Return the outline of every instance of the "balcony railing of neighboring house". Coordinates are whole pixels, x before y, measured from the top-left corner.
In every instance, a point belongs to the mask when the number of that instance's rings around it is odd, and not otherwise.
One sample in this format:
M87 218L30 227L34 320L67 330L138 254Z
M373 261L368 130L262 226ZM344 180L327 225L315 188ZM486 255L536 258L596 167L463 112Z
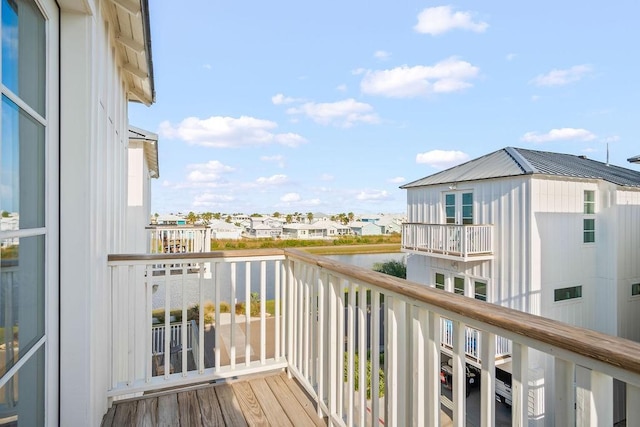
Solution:
M420 253L427 253L432 256L456 260L484 260L493 258L493 239L492 235L493 225L465 225L443 224L404 223L402 227L402 250Z
M150 250L151 253L183 253L206 252L210 250L210 238L209 229L205 226L200 225L196 226L166 226L158 225L147 227L149 232Z
M548 385L554 404L546 413L555 414L548 424L571 425L589 415L591 425L612 425L613 404L611 378L619 380L626 391L627 425L640 425L640 344L428 287L292 249L166 255L109 255L112 283L111 318L111 381L108 395L113 398L129 394L232 377L283 368L296 378L315 400L318 414L327 416L333 425L373 425L378 418L385 426L412 425L440 425L442 334L450 330L452 378L452 416L454 425L466 425L465 366L470 327L480 355L480 415L482 425L495 425L495 369L499 346L507 340L511 342L512 424L525 425L528 420L530 372L528 365L530 349L548 355L556 380ZM186 342L188 308L194 298L201 308L209 297L216 309L213 314L198 310L197 355L197 368L187 369L187 348L182 346L182 369L171 370L166 357L163 375L152 375L151 347L152 309L159 298L164 307L165 353L169 352L170 314L176 307L182 314L182 334ZM184 275L149 275L153 264L184 264ZM209 279L187 273L187 265L210 262L214 274ZM574 382L578 370L589 372L591 380L580 386L581 404L576 406ZM231 302L230 313L221 313L225 301ZM533 390L539 385L539 378L530 377ZM370 372L384 372L384 376L366 374Z

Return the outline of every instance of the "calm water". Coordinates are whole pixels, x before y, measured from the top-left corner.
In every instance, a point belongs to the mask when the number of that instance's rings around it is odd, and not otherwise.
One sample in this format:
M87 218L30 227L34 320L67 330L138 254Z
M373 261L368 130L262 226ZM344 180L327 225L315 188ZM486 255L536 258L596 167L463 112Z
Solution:
M197 304L199 300L199 284L196 278L186 278L183 283L176 275L176 280L171 281L169 287L170 307L175 308L182 308L183 285L187 306ZM325 257L372 270L374 264L391 260L405 260L406 256L404 253L385 253L377 254L329 255ZM229 302L233 300L231 285L231 263L221 264L218 274L222 285L219 290L221 301ZM235 297L235 301L245 301L246 271L245 263L236 263L236 275L237 279ZM165 307L165 277L159 276L154 281L153 308ZM275 296L274 281L275 261L267 261L266 266L266 298L272 300ZM251 292L260 292L260 262L251 262L250 283ZM205 301L214 299L215 291L215 282L212 278L203 280Z

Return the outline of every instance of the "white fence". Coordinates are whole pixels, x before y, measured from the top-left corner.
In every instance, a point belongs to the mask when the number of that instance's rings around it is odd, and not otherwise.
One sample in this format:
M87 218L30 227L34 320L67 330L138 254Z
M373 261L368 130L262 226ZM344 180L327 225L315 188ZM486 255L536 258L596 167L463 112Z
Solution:
M640 425L640 344L553 321L294 250L267 250L201 254L194 257L161 255L161 262L184 263L184 275L145 276L148 266L159 263L158 256L109 256L112 269L112 375L111 396L283 368L296 377L316 401L318 413L328 417L332 425L440 425L442 393L440 378L443 333L449 334L453 375L450 407L453 425L466 426L465 369L469 347L474 347L480 361L480 425L495 425L495 366L505 344L511 341L512 425L524 425L533 422L560 425L612 425L614 416L613 379L619 380L623 389L615 404L626 404L626 425ZM199 310L197 347L198 368L188 372L184 359L182 372L172 373L166 364L163 376L151 376L151 298L154 279L185 289L191 285L198 288L199 307L203 307L206 288L213 288L215 312L210 323L205 322L205 310ZM201 276L190 284L186 266L210 261L215 274L210 281ZM530 395L550 395L543 413L532 414ZM529 366L540 353L554 374L544 376ZM242 307L221 314L226 299L248 306L254 317L242 315ZM186 335L188 301L183 297L178 304L183 313L182 330ZM167 289L165 319L169 319L172 303ZM211 346L204 337L214 329ZM169 339L165 339L165 352L169 352Z

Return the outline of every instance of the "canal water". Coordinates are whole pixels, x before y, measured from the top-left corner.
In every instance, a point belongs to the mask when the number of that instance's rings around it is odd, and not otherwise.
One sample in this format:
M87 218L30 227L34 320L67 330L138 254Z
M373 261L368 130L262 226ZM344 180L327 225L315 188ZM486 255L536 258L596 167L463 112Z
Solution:
M169 289L170 305L172 309L181 308L184 296L188 307L197 304L199 300L199 282L194 273L191 277L186 277L184 281L177 275L175 280L169 280ZM345 263L369 269L373 269L374 264L392 260L397 261L406 261L406 253L382 253L375 254L326 255L326 257ZM218 275L220 279L220 301L231 302L233 298L231 287L231 263L220 264ZM152 305L153 309L165 307L165 276L154 276L153 287ZM244 262L236 263L236 284L235 301L245 301L246 277L246 266ZM274 277L275 261L267 261L266 266L266 299L275 299ZM251 263L250 281L251 292L260 293L260 262ZM214 301L216 282L212 279L204 279L203 283L204 289L204 300Z

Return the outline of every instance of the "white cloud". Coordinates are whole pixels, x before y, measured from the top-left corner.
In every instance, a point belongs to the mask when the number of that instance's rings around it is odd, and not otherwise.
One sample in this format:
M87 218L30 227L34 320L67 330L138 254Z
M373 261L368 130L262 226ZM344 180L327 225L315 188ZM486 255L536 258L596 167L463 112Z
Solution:
M301 200L301 196L297 193L287 193L281 197L280 200L281 201L286 203L297 202Z
M334 176L330 174L324 173L326 174L322 174L320 178L323 181L330 181L334 180Z
M439 35L455 29L467 30L480 33L485 31L490 26L486 22L473 20L472 12L466 11L460 11L454 12L451 6L439 6L425 9L418 15L418 22L414 27L416 32L434 35Z
M284 156L280 155L274 155L272 156L262 156L261 155L260 160L264 162L272 162L277 163L280 168L285 168L286 164Z
M433 150L426 152L417 154L416 158L416 162L420 164L426 164L434 168L443 169L454 166L469 160L469 155L463 152L452 150L448 151L442 150Z
M379 118L371 105L357 101L351 98L330 103L322 103L308 102L296 107L288 108L287 114L302 114L323 125L336 125L345 127L349 127L357 123L367 123L371 124L379 122Z
M187 176L187 180L190 182L211 182L220 180L221 176L224 174L232 172L235 170L234 168L223 164L215 159L206 163L200 164L191 164L187 166L187 169L191 170Z
M507 61L511 61L515 59L517 55L514 53L510 53L506 55L506 59Z
M391 195L385 190L363 190L356 195L356 199L362 201L368 201L387 200L391 199Z
M370 70L366 72L361 82L361 89L365 94L378 95L395 98L409 98L440 93L458 92L472 86L470 81L478 76L480 69L465 61L460 60L454 57L450 57L432 66L425 66L421 65L410 67L406 65L386 70Z
M396 184L402 183L406 182L406 179L404 177L400 176L396 177L395 177L388 180L388 182Z
M193 207L209 207L220 206L235 200L235 198L231 196L227 195L223 195L216 193L206 193L195 196L193 202Z
M187 118L175 126L167 121L161 123L159 132L162 137L173 139L180 139L190 144L208 147L222 148L256 146L262 146L272 144L279 144L294 147L307 142L305 138L297 134L290 133L280 134L272 132L278 126L275 122L246 116L242 116L238 118L218 116L213 116L207 119L201 119L194 117Z
M261 177L256 180L256 183L260 185L280 185L287 182L289 180L288 179L287 175L281 174L277 174L269 177Z
M579 141L590 141L595 139L596 135L586 129L574 128L562 128L558 129L553 129L546 133L530 132L525 133L521 139L523 142L542 143L556 141L578 140Z
M374 58L381 60L387 60L391 57L391 53L388 52L383 50L376 50L378 51L374 52Z
M364 74L367 70L364 68L358 68L351 71L352 75L359 75Z
M280 93L275 95L271 98L273 105L278 105L289 104L297 101L296 99L291 97L287 97Z
M542 98L538 95L533 95L531 96L531 100L532 102L536 102Z
M591 66L585 64L574 66L568 69L555 69L546 74L540 74L530 81L530 83L539 86L560 86L579 81L584 77L589 74L592 70Z
M209 70L213 69L211 68L213 67L209 64L203 64L203 68Z
M346 84L342 84L336 87L337 90L342 92L346 92L348 88Z

